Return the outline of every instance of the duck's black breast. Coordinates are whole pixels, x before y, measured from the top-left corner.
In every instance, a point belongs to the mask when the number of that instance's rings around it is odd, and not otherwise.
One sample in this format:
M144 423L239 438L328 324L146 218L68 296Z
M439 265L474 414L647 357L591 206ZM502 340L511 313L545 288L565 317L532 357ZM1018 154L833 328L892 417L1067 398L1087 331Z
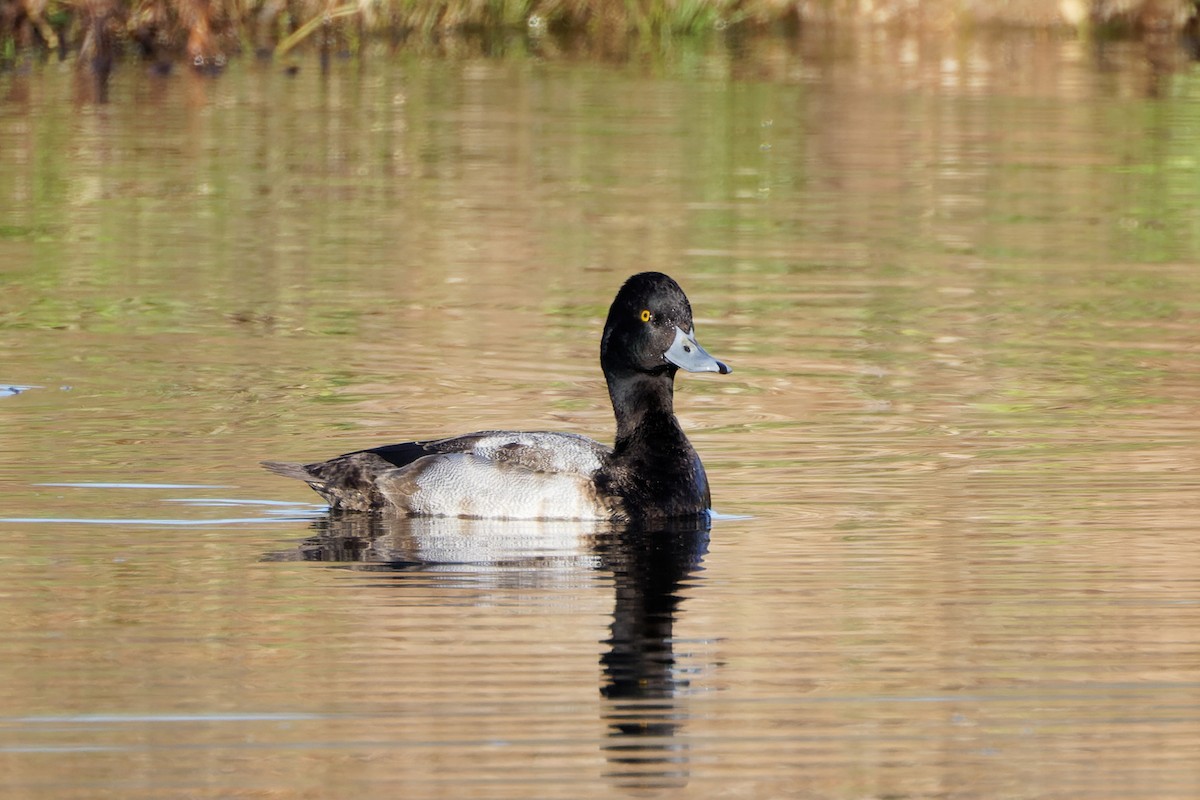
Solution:
M648 415L629 437L619 442L612 455L596 476L596 486L602 493L619 498L623 514L631 519L681 517L707 513L711 503L708 481L702 462L673 415Z

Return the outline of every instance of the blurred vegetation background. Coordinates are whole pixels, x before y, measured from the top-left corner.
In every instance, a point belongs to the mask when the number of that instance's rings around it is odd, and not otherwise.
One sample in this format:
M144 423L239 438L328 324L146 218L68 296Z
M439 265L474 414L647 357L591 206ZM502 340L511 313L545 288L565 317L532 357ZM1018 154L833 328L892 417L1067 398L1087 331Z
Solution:
M428 41L468 35L518 31L578 38L594 43L637 35L659 36L743 28L786 28L809 24L846 24L910 26L936 30L995 25L1070 29L1098 35L1171 36L1196 29L1197 0L0 0L0 68L11 65L27 54L74 55L101 74L111 68L112 60L130 52L163 64L185 56L197 69L219 69L226 59L238 53L281 54L303 41L314 40L323 48L353 52L365 38L374 35Z

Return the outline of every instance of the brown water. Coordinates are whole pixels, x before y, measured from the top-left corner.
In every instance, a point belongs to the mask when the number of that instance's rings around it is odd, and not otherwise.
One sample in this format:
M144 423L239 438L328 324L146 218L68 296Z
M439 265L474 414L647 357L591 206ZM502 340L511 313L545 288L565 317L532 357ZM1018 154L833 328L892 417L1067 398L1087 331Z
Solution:
M1200 782L1200 72L1123 43L1098 48L1042 35L933 41L812 34L802 40L672 47L617 62L517 53L426 58L380 51L291 77L245 58L216 80L118 70L106 106L54 64L0 78L0 384L34 388L0 398L0 794L36 798L282 797L1196 798ZM676 403L709 472L719 517L709 530L642 535L569 524L329 520L309 490L258 471L259 458L313 459L372 444L497 426L567 430L609 439L612 419L595 359L604 311L624 276L646 267L669 271L689 290L705 347L736 367L733 376L682 376Z

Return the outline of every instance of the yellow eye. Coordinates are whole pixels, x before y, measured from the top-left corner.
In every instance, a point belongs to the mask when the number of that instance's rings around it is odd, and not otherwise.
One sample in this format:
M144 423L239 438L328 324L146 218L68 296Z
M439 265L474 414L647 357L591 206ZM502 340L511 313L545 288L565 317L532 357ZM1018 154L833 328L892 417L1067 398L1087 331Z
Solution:
M649 322L651 318L651 311L645 309L641 311L640 317L641 321L645 322Z

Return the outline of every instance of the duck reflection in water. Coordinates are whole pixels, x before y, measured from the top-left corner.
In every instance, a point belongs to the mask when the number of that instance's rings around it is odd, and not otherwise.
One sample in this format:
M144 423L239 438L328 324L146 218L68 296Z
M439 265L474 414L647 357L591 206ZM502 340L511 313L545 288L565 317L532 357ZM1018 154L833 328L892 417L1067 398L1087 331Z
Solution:
M676 735L688 714L682 701L688 686L675 651L674 625L685 588L696 582L708 544L709 523L707 517L692 523L675 524L665 529L630 529L602 541L597 548L603 567L613 573L615 592L614 614L607 651L601 656L604 678L601 692L607 700L606 715L610 736L605 748L612 780L627 788L655 788L686 785L690 774L688 744Z
M674 626L685 591L696 584L709 541L709 517L655 523L653 527L608 522L487 520L383 516L331 513L313 522L314 534L293 551L269 554L266 559L320 561L356 569L394 573L460 573L475 585L565 588L595 586L595 569L612 574L615 594L612 622L600 659L602 712L609 733L603 747L610 779L623 788L659 788L686 785L690 774L688 745L679 734L689 715L685 705L688 683L675 650Z

